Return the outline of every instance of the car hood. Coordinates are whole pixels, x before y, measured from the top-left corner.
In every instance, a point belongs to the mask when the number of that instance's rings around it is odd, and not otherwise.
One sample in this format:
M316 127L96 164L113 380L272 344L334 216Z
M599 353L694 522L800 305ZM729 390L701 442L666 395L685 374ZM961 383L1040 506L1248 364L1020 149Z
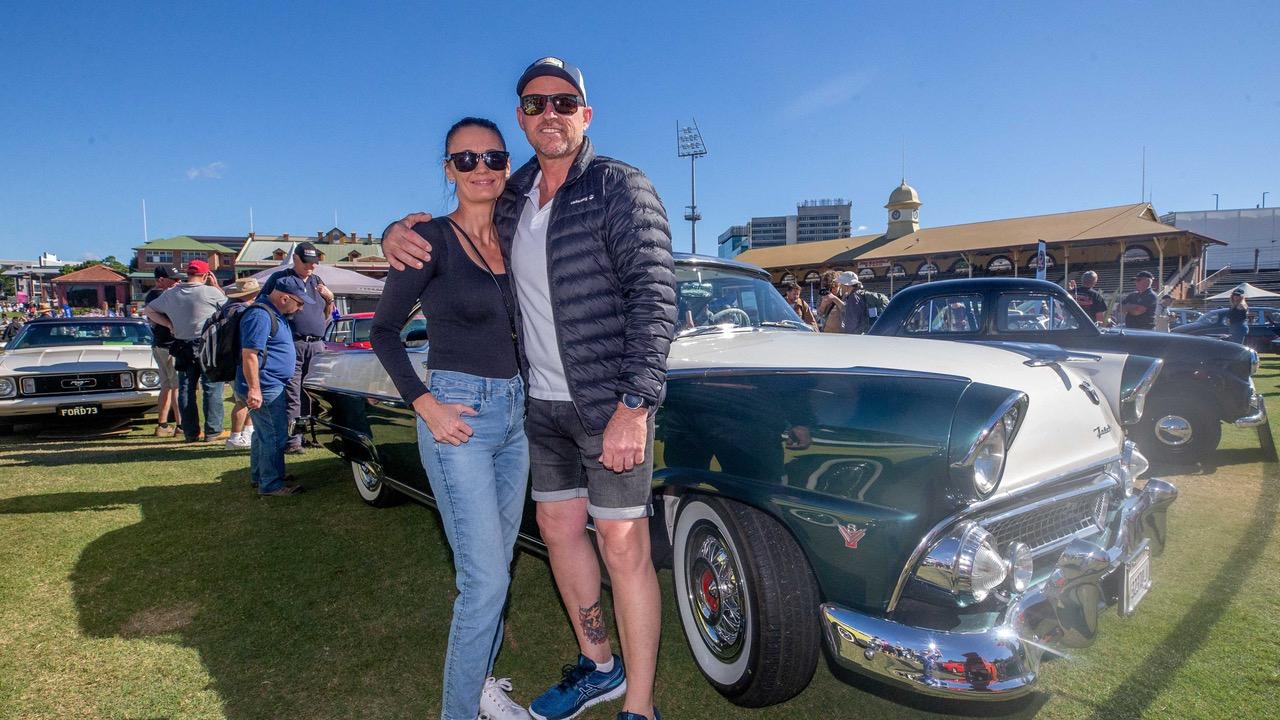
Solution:
M19 375L56 372L63 373L78 373L101 372L129 368L140 369L156 367L150 346L77 346L73 347L32 348L6 352L0 356L0 374Z
M1180 333L1176 329L1170 333L1154 331L1130 329L1111 329L1103 332L1101 338L1104 343L1109 339L1114 343L1116 338L1123 338L1122 344L1124 351L1128 352L1173 360L1201 360L1218 359L1231 360L1247 358L1249 351L1242 345L1212 338Z
M1010 448L1000 494L1091 467L1118 456L1125 433L1106 402L1095 392L1081 388L1093 386L1070 364L1029 367L1025 355L991 346L910 338L809 333L792 331L749 331L739 330L683 338L672 344L668 366L674 372L739 368L814 370L856 370L916 373L956 378L1027 393L1030 402L1014 445Z

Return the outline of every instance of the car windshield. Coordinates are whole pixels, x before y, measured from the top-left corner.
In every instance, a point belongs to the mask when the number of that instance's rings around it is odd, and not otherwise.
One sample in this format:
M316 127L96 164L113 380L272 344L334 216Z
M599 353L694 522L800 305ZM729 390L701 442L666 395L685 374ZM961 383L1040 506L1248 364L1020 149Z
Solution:
M676 265L677 305L677 336L697 334L713 327L735 326L746 327L779 327L806 330L810 329L790 307L777 289L762 277L726 268L687 266Z
M110 323L86 320L81 322L35 323L27 324L8 347L9 351L30 348L91 345L134 346L148 346L152 344L152 333L148 326L142 323Z

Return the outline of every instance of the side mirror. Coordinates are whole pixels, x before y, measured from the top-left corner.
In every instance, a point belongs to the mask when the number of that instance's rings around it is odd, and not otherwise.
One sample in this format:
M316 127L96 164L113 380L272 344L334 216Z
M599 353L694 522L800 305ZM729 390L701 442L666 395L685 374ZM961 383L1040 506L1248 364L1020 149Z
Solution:
M420 347L428 341L428 334L426 329L416 329L409 332L405 337L403 342L406 347Z

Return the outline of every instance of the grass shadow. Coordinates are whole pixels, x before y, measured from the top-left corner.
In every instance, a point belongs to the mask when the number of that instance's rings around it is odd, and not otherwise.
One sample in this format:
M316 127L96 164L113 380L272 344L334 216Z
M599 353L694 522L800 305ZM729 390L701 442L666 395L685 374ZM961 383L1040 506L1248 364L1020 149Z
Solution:
M1204 589L1194 604L1185 610L1181 619L1148 654L1146 662L1134 667L1110 695L1099 703L1093 716L1094 720L1115 720L1125 718L1140 718L1177 676L1179 668L1206 642L1242 587L1242 581L1259 561L1269 544L1277 522L1277 512L1280 508L1280 483L1277 479L1280 465L1266 462L1263 467L1263 485L1249 525L1241 534L1239 541L1227 554L1216 575L1204 585Z

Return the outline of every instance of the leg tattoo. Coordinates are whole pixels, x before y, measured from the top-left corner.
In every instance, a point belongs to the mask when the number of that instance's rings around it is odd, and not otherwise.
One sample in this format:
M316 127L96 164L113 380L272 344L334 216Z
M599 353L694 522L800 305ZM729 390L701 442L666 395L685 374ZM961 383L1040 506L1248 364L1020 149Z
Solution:
M607 635L603 621L603 615L600 601L598 600L587 608L579 608L579 622L588 641L594 644L604 644L607 640Z

